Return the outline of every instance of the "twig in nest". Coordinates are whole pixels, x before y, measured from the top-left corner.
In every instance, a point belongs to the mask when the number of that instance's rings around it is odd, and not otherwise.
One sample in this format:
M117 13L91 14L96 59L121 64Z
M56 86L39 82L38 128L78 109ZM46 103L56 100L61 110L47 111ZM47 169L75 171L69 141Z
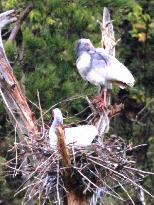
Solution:
M133 200L126 189L124 187L120 182L118 182L120 186L124 191L125 192L132 203L134 205L135 205L134 201Z
M153 198L154 198L154 197L150 192L145 189L140 185L135 182L131 179L125 176L125 175L118 172L111 168L97 162L91 159L89 159L90 161L105 168L106 169L114 173L118 176L119 176L127 180L132 183L135 187L139 187L140 188L146 193Z
M124 200L114 188L118 186L123 190L122 185L126 190L125 186L132 185L141 189L152 197L148 191L138 184L140 178L151 173L138 170L135 166L135 162L131 160L131 156L126 155L128 149L127 145L123 139L117 136L110 136L110 139L106 138L103 143L95 143L87 147L66 145L64 141L64 132L63 127L58 127L57 131L58 146L58 150L53 150L50 148L45 147L44 141L32 142L31 149L27 149L26 157L38 156L40 157L35 158L35 164L27 164L23 171L21 165L19 169L11 168L17 172L23 172L27 179L17 191L16 195L22 191L26 191L25 197L25 201L29 200L28 195L31 198L37 199L44 203L48 201L55 202L58 204L63 203L64 197L71 191L78 194L83 195L89 194L90 197L96 190L101 191L105 194L109 195L120 200ZM22 160L23 155L19 153L18 156L18 161ZM45 138L48 138L48 133L45 131Z
M59 162L57 162L57 185L56 183L57 196L58 204L61 205L61 202L59 192L60 194L59 189Z
M98 178L99 182L102 182L103 186L107 187L108 190L112 191L112 193L106 192L108 191L103 190L105 194L106 193L110 195L123 201L125 200L116 192L112 189L113 188L109 186L105 181L106 180L104 180L99 176L95 174L92 170L89 171L93 173L91 174L93 174Z
M43 114L41 106L39 93L37 89L37 95L38 99L39 107L40 114L42 123L42 136L40 140L44 138L45 132L45 128L44 123Z

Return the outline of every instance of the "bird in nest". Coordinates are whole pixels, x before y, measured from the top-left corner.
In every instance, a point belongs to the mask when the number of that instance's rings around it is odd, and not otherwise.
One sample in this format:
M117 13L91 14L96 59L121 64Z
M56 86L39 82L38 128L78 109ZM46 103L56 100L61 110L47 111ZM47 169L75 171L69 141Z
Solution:
M121 63L114 57L110 55L102 48L95 48L89 39L81 38L83 39L78 40L77 42L76 49L76 53L77 57L76 66L82 78L90 83L101 87L101 94L100 96L96 98L96 102L98 102L98 106L102 108L107 107L106 97L107 93L107 89L111 89L112 87L112 83L116 83L119 87L123 89L127 87L132 87L134 84L135 80L133 76L129 70Z
M91 144L95 138L98 134L98 130L95 126L91 125L81 125L81 126L66 128L64 128L65 137L65 141L66 145L67 145L86 146ZM61 110L57 108L54 108L52 112L53 118L54 118L50 128L49 130L49 134L50 146L52 147L57 145L57 139L56 130L59 125L63 125L63 116Z

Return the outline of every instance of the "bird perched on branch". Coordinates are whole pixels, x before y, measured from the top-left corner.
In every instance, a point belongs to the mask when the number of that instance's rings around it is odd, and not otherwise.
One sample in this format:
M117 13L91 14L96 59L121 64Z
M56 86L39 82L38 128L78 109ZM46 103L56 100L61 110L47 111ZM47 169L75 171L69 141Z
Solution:
M95 137L98 135L98 131L96 127L92 125L84 125L80 126L67 128L64 128L65 136L65 141L66 145L71 144L77 145L84 146L90 145ZM53 146L57 145L57 137L56 132L57 126L62 125L63 125L63 116L61 110L57 108L56 108L52 111L54 119L51 126L49 130L49 135L50 145Z
M121 63L114 57L108 54L104 49L100 48L95 48L89 39L84 39L84 38L77 41L76 49L76 53L77 57L76 66L82 78L87 81L97 86L101 86L103 93L101 93L102 103L101 107L102 106L106 107L107 106L106 99L106 95L107 89L111 88L111 83L115 83L116 84L121 88L132 87L134 84L135 80L133 76L129 70Z

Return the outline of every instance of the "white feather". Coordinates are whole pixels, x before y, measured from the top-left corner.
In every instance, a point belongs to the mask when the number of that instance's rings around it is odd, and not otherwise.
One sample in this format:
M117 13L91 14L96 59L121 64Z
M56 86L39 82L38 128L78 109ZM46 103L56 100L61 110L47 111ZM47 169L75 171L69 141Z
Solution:
M74 143L75 145L79 145L86 146L91 144L94 139L98 134L98 130L92 125L85 125L76 127L69 128L65 128L66 144Z
M115 81L113 80L119 81L125 83L129 86L133 86L135 81L134 77L133 76L129 70L128 70L126 66L125 66L114 57L110 55L103 49L97 48L99 49L95 49L98 50L101 55L103 56L103 55L109 59L109 65L106 65L105 73L103 73L103 69L101 69L101 73L100 74L105 76L106 78L106 80L110 80L113 81L111 80Z

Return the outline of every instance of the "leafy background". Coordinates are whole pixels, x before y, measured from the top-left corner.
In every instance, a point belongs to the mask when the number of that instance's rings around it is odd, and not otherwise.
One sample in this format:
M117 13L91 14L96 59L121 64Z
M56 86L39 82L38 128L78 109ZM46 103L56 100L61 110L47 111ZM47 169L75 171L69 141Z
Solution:
M121 136L134 145L144 143L149 144L146 148L135 153L135 156L139 167L145 170L154 171L154 105L154 68L153 70L154 62L153 52L154 46L154 0L95 0L91 1L87 0L39 0L35 1L21 0L0 0L0 6L1 12L10 9L15 8L21 11L26 8L29 3L33 3L33 9L22 25L15 42L14 43L8 42L8 32L11 27L7 27L3 32L4 45L15 74L18 79L31 107L39 118L40 114L35 105L29 102L31 101L37 105L38 104L37 89L40 95L41 105L44 111L48 110L56 103L75 96L91 96L97 94L97 88L88 84L81 79L75 67L75 54L74 50L76 40L82 37L90 38L96 47L100 46L101 34L97 20L101 20L104 5L110 9L115 31L116 39L121 38L120 42L116 47L116 57L128 67L132 72L136 79L136 84L127 94L127 99L131 99L131 106L128 107L129 112L124 113L116 118L111 124L110 133ZM1 147L0 152L0 204L15 205L21 204L22 194L14 198L15 191L20 183L19 177L12 178L4 175L6 169L3 165L5 161L11 158L12 154L8 151L11 147L14 141L14 129L11 125L6 114L1 99L0 104L0 143ZM71 101L66 101L58 105L66 116L69 112L69 116L72 116L83 110L87 106L87 102L81 98ZM144 185L149 191L154 193L154 177L146 177L143 182ZM107 197L104 200L104 204L124 204L111 198ZM144 106L145 108L138 123L129 115L134 117ZM85 113L74 118L74 121L83 120L89 113ZM114 89L113 102L118 101L118 89ZM148 205L154 204L153 200L146 196L146 201ZM136 201L136 194L130 189L130 193ZM44 117L47 123L49 120L49 114ZM66 122L71 122L68 118ZM127 200L125 204L130 204Z

